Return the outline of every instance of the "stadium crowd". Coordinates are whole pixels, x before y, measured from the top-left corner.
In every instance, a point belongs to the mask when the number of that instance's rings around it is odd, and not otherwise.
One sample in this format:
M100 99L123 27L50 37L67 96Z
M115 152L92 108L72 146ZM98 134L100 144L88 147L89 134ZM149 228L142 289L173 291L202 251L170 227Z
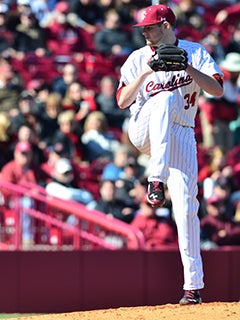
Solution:
M129 115L128 110L120 110L117 105L115 95L118 83L119 69L129 53L143 45L144 41L140 28L131 28L137 22L144 8L152 4L152 0L72 0L66 1L48 0L2 0L0 4L0 179L14 183L20 183L25 180L43 186L50 194L67 199L75 200L142 229L151 249L163 245L176 245L176 231L170 197L162 209L153 209L147 206L145 199L148 158L138 153L128 140L127 130ZM198 147L199 175L199 193L202 247L207 249L223 245L240 245L240 20L240 2L232 0L218 1L173 0L158 2L170 5L177 16L176 33L178 37L198 42L205 46L223 70L225 91L222 98L214 99L203 92L200 98L195 130Z

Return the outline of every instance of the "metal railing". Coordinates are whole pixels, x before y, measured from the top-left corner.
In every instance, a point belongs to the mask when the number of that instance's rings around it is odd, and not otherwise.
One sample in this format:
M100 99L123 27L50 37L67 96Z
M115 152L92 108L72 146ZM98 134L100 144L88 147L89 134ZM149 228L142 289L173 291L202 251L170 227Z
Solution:
M1 196L0 215L1 219L0 234L0 250L38 250L42 249L53 250L90 250L97 249L118 250L145 249L145 242L142 232L128 224L114 218L110 218L104 214L98 211L89 209L85 206L74 201L63 200L58 198L47 195L43 187L33 184L28 183L16 185L0 180ZM24 217L30 217L30 230L32 237L31 241L27 241L23 239ZM25 199L29 200L27 206ZM75 223L70 222L71 220Z

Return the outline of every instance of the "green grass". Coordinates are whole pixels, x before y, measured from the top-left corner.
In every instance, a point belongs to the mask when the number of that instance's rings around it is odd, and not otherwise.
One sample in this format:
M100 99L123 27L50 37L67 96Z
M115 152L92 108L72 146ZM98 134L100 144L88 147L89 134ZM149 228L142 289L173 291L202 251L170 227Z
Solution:
M0 314L0 319L11 319L23 317L28 316L33 316L37 314Z

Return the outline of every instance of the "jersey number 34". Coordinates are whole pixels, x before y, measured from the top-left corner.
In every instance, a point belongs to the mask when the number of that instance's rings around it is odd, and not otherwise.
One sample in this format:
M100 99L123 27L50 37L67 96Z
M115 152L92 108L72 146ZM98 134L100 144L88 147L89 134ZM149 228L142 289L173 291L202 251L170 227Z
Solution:
M184 109L187 110L191 107L194 107L196 102L196 100L197 92L193 92L192 94L187 93L184 97L185 103Z

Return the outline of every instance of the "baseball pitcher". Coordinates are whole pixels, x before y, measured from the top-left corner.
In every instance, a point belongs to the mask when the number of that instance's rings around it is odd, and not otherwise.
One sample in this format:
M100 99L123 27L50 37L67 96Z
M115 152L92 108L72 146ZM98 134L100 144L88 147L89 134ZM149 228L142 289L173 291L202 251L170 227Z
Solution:
M117 99L120 109L130 108L131 116L129 123L129 137L133 145L142 152L149 155L148 202L153 206L161 206L165 203L164 187L167 183L173 206L173 210L178 230L178 240L184 271L184 295L180 301L180 305L196 304L201 303L200 289L204 288L202 260L200 253L200 230L198 214L199 204L197 200L197 179L198 175L196 151L196 143L194 133L195 117L198 106L198 99L201 89L218 98L223 94L223 76L221 71L205 48L198 43L177 39L174 32L175 22L175 16L172 10L166 5L153 5L146 8L143 14L141 22L133 27L141 27L146 41L145 46L131 53L121 68L121 75L117 92Z

